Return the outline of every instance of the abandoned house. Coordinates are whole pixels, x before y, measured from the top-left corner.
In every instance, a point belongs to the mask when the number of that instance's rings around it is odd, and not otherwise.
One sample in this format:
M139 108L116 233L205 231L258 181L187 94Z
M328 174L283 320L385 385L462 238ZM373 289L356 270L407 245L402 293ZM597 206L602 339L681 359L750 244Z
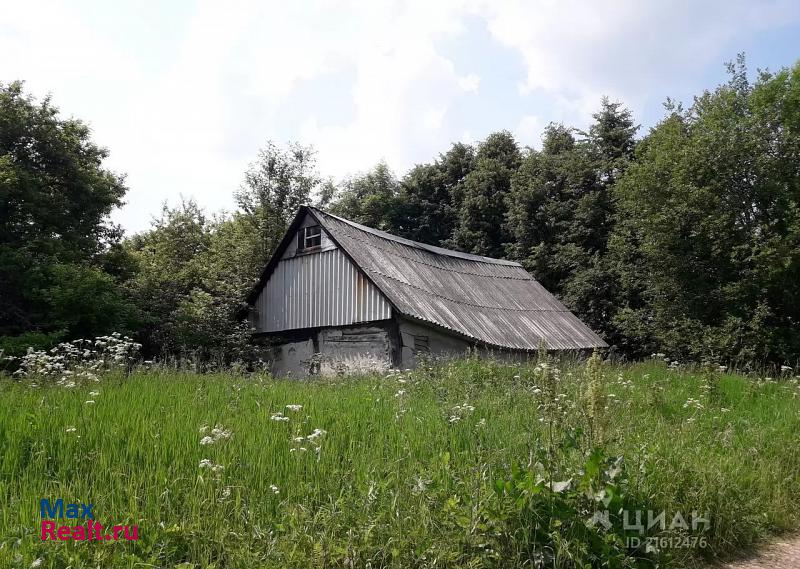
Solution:
M460 355L472 350L523 359L544 344L549 350L579 350L603 347L605 343L517 263L453 251L404 239L324 212L305 205L299 211L247 300L250 320L276 375L301 377L315 372L322 363L361 359L382 367L412 368L421 355Z

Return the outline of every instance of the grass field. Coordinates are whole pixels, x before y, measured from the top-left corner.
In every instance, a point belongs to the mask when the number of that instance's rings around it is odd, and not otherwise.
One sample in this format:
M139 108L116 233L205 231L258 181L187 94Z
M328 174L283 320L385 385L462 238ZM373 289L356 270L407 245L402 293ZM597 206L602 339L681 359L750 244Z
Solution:
M660 361L588 372L579 364L515 366L467 360L402 373L310 382L280 381L267 376L201 375L161 369L114 375L69 389L0 379L0 566L5 567L538 567L700 566L708 559L729 555L768 535L800 527L800 389L795 378L765 381L711 371L672 370ZM138 525L138 541L41 541L40 499L92 503L97 523ZM672 539L654 543L658 551L628 548L626 539L640 534L624 525L623 510L658 513L665 512L668 527L676 513L709 512L709 529L651 528L646 535ZM589 523L594 511L610 510L608 527ZM82 519L58 522L76 526Z

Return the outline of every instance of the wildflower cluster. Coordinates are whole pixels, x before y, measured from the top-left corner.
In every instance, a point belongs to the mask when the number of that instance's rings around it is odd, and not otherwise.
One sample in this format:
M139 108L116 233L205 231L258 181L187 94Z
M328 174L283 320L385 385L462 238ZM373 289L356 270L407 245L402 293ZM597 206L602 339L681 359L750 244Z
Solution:
M210 459L204 458L199 462L199 468L203 469L207 469L216 474L220 473L224 469L224 465L213 463Z
M399 419L409 411L406 405L407 401L407 390L403 388L399 388L394 395L398 403L398 409L395 415L395 419ZM405 383L405 380L398 379L399 382Z
M727 372L727 367L711 360L705 360L700 367L702 381L701 388L705 394L709 401L716 401L720 395L720 380L722 374Z
M310 449L313 449L319 460L321 449L321 439L328 433L324 429L317 428L310 434L305 436L299 435L292 438L293 445L289 452L293 453L297 452L302 453L306 452Z
M233 432L221 425L216 425L209 431L209 426L205 425L199 429L200 434L204 434L199 443L202 447L215 444L221 441L231 439ZM216 475L216 479L219 480L224 467L223 465L214 463L211 459L203 458L198 465L199 468L207 470ZM207 436L205 433L209 433Z
M321 442L327 433L324 429L316 428L309 434L305 435L300 434L300 426L295 429L295 433L292 437L289 452L300 454L305 453L311 450L317 455L317 460L319 460L321 449ZM278 422L290 422L291 418L281 412L275 412L270 415L270 420ZM286 404L285 409L290 412L299 412L304 407L299 404Z
M464 416L474 411L475 407L465 402L465 403L461 405L457 405L452 408L448 420L451 424L459 422Z
M35 350L31 347L23 357L7 356L0 358L17 367L12 375L19 378L38 380L54 381L59 385L68 388L76 387L78 381L99 381L100 374L113 370L126 368L135 361L141 346L130 338L115 332L111 335L98 337L94 339L82 339L61 343L49 350Z
M283 412L275 412L270 415L270 419L277 422L287 422L291 419L289 417L283 414ZM285 406L286 410L293 412L298 412L302 409L302 405L296 404L289 404Z
M222 440L226 440L231 438L232 432L220 425L216 425L211 431L209 435L204 436L200 441L200 445L206 446L214 444ZM201 434L208 432L208 426L204 426L199 429Z
M683 404L683 408L692 408L698 410L704 409L704 406L699 399L688 398L686 402Z
M692 409L696 412L691 417L687 419L687 423L694 423L696 420L696 413L703 410L705 407L699 399L692 398L688 398L686 402L682 405L684 409Z

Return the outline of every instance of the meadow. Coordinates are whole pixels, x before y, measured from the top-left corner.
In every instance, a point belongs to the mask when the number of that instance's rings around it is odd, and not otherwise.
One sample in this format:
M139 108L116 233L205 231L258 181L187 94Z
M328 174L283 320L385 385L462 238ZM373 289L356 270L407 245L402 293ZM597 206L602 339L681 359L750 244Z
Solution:
M514 365L473 359L424 365L417 370L304 381L278 380L265 373L197 373L153 366L76 378L68 384L0 377L0 566L21 568L156 567L205 568L290 567L700 567L753 546L768 536L800 528L800 386L789 369L774 377L737 375L715 367L672 366L659 359L633 365L614 365L600 360L559 362L541 359ZM138 526L138 541L41 541L40 499L92 504L96 522ZM691 512L709 521L693 529ZM648 530L648 510L657 520ZM641 537L641 547L630 546L634 537ZM645 535L636 526L638 510Z

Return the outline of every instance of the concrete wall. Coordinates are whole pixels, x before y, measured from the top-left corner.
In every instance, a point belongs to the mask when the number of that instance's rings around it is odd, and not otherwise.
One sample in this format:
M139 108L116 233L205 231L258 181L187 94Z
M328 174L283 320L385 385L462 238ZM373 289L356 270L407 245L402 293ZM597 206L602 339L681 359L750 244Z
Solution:
M308 339L288 342L276 345L265 350L264 357L265 361L270 362L270 370L275 376L282 377L307 377L312 368L314 362L313 358L314 354L313 339Z
M374 371L382 368L399 367L403 369L414 369L422 357L442 359L466 356L474 348L479 357L496 359L509 362L535 360L536 354L478 347L466 340L418 322L400 318L365 324L300 330L261 338L271 345L264 348L263 360L271 362L271 372L278 377L304 378L320 372L327 374Z
M437 329L412 321L404 319L398 320L401 353L400 364L403 369L416 367L420 356L424 357L429 355L435 358L460 357L467 354L471 344L456 336L447 334Z
M373 371L377 369L392 367L399 357L393 332L393 321L387 320L380 323L342 327L333 327L303 330L280 336L261 337L261 341L265 344L262 359L269 362L272 373L279 377L303 378L321 371L327 373L345 373L349 371Z

